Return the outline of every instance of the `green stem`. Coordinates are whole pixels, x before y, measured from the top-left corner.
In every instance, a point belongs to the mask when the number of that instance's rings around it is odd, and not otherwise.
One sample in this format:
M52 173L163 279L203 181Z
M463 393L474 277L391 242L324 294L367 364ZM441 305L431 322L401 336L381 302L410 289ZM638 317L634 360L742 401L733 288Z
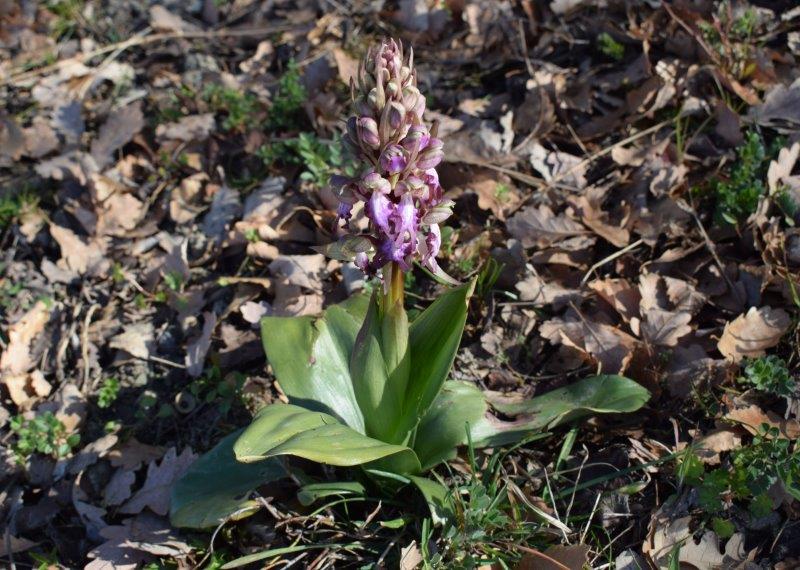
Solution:
M400 307L404 307L404 274L397 262L391 262L384 267L384 276L386 280L386 286L384 290L383 301L383 308L384 312L399 303Z

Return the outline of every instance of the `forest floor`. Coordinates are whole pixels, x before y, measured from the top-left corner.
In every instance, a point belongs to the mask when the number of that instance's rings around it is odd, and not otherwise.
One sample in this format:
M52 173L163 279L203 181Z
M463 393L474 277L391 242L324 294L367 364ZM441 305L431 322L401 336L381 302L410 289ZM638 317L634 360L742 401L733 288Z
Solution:
M800 11L794 2L514 0L233 0L178 1L0 0L0 398L0 565L21 568L218 568L248 554L270 551L260 564L271 567L620 568L800 568L800 404L798 330L800 295ZM170 488L198 456L247 422L262 404L282 399L260 345L258 322L263 315L312 315L365 286L355 267L327 259L311 248L332 241L337 203L328 186L329 175L352 168L340 139L349 109L349 80L369 46L388 36L413 45L420 85L446 146L441 183L457 207L443 238L442 266L459 280L480 276L453 376L505 394L537 395L597 373L626 375L651 391L650 401L639 412L587 419L505 452L466 454L436 472L460 500L457 520L436 528L419 496L332 498L305 507L296 497L301 479L336 480L348 472L297 464L293 477L257 489L260 510L245 519L202 531L169 527ZM437 285L419 270L407 278L408 310L423 308L437 295Z

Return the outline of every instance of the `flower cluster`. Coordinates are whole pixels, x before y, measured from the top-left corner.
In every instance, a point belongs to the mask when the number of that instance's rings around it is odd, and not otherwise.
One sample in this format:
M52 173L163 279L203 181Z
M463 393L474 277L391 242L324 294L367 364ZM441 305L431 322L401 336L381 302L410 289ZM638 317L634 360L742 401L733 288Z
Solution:
M370 51L359 69L358 83L351 80L351 89L356 115L348 119L345 141L365 166L361 175L353 178L333 176L331 185L340 202L339 217L346 222L350 221L353 205L363 201L370 228L369 234L354 239L355 264L372 275L388 263L395 262L406 272L416 258L434 274L442 274L435 259L441 245L440 223L451 215L453 202L444 198L436 168L443 158L442 141L436 137L436 126L430 131L423 121L426 100L418 89L412 51L404 59L402 46L391 40Z

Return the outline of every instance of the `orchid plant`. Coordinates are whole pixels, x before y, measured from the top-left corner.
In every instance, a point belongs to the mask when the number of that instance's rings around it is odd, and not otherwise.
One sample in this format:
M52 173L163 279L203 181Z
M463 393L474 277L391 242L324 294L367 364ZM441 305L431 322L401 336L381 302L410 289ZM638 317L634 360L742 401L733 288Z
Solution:
M315 317L264 317L261 327L266 356L289 403L274 403L263 408L248 427L227 437L193 465L173 489L171 518L176 526L202 528L247 515L259 506L248 497L256 487L287 474L283 456L293 456L333 466L360 467L363 478L384 489L412 483L423 493L435 521L448 517L448 493L440 483L423 475L433 467L456 456L458 448L469 441L475 448L505 445L529 438L555 426L592 413L627 412L640 408L650 395L636 383L619 376L596 376L529 400L482 391L473 384L448 379L464 330L474 281L459 285L442 271L436 260L441 244L441 224L452 215L453 202L445 197L436 169L445 154L435 126L429 128L424 119L426 102L418 87L411 49L405 56L401 44L390 40L371 50L361 65L357 82L350 83L355 113L347 122L346 142L363 166L360 177L335 176L330 183L340 202L338 213L345 235L324 249L329 256L350 261L381 282L371 296L357 295ZM451 286L411 323L404 307L404 275L417 263ZM316 483L301 489L300 500L312 501L327 492L344 493L355 488L348 482L340 484ZM356 231L358 216L366 217L365 231ZM514 419L501 421L492 410Z

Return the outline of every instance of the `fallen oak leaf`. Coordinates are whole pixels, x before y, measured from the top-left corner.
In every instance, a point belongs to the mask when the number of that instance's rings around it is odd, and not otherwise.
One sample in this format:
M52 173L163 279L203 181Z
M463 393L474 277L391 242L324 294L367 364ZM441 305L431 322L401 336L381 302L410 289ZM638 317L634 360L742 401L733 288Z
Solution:
M717 346L719 351L726 357L737 363L747 357L751 358L763 356L766 349L776 346L789 327L791 320L788 314L784 310L767 307L757 308L751 307L748 312L727 323Z
M124 514L137 514L147 507L158 515L166 516L169 510L170 494L173 483L182 476L197 457L190 448L186 448L179 456L175 447L168 450L159 464L154 460L148 467L146 479L143 486L128 502L123 505L119 511Z

